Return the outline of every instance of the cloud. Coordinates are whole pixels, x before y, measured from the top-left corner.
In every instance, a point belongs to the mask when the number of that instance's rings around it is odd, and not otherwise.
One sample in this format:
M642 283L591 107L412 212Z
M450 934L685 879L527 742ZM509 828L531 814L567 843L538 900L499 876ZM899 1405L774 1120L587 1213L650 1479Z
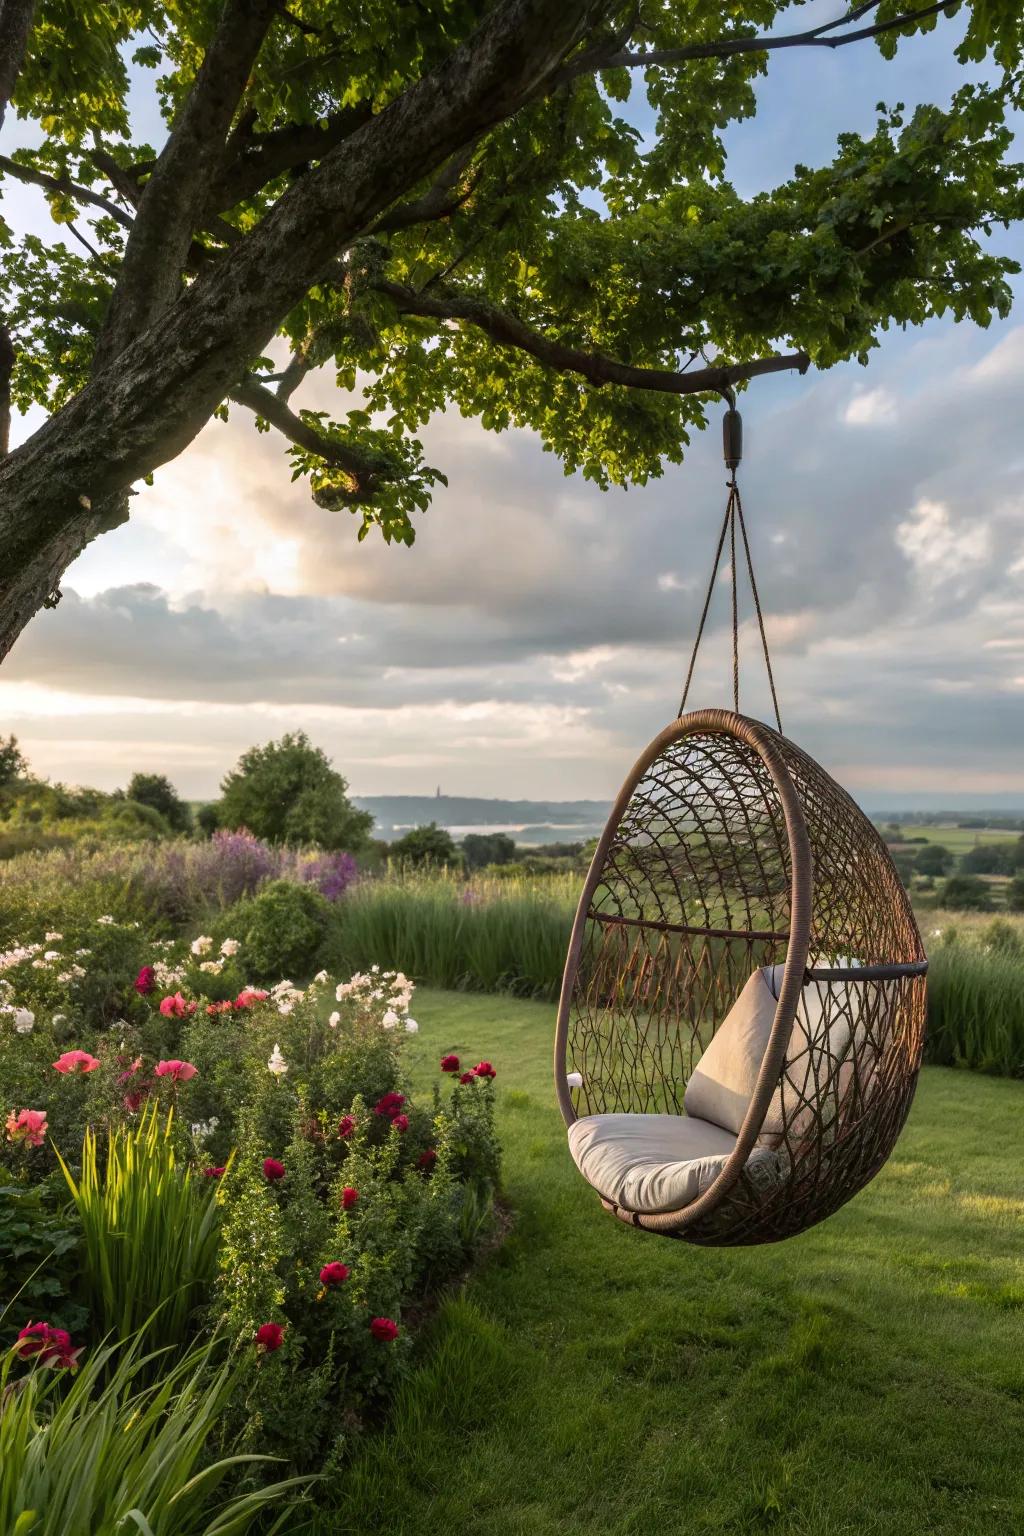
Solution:
M525 433L486 437L475 424L448 414L424 431L428 457L451 473L408 550L356 542L353 519L313 508L302 485L290 485L280 439L256 436L243 418L212 426L139 497L132 526L99 542L69 575L60 607L35 619L5 665L0 704L41 768L65 778L122 783L129 767L167 765L192 793L208 792L244 746L301 723L330 749L361 790L430 787L439 775L453 788L568 796L608 794L641 745L674 711L716 541L725 490L714 430L693 445L686 464L640 491L602 493L572 478ZM1003 423L1019 415L1024 394L1024 328L1007 328L992 340L933 328L875 362L877 385L858 395L849 368L745 397L747 455L740 480L788 729L857 784L1002 784L1021 787L1024 506ZM717 586L692 700L729 700L728 580ZM765 717L770 709L748 597L744 596L744 707ZM849 419L851 404L869 398L899 402L896 423L876 405ZM316 378L303 403L325 405L333 386Z
M896 425L897 419L896 401L892 394L883 387L856 392L844 408L842 419L847 425L858 426Z

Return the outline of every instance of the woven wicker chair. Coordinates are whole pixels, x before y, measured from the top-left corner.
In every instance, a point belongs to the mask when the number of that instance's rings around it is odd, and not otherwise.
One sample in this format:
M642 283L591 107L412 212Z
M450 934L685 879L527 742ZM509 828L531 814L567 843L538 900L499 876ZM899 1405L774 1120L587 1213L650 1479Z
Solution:
M567 1128L587 1116L683 1116L686 1087L709 1042L758 968L774 981L777 1003L749 1106L697 1195L675 1209L628 1208L599 1187L606 1208L638 1228L701 1244L728 1245L775 1241L797 1234L835 1211L870 1180L887 1159L908 1113L920 1065L925 1017L925 956L909 903L881 837L849 796L814 761L778 732L735 712L708 709L680 716L649 745L624 785L597 848L575 919L558 1014L554 1066L558 1100Z

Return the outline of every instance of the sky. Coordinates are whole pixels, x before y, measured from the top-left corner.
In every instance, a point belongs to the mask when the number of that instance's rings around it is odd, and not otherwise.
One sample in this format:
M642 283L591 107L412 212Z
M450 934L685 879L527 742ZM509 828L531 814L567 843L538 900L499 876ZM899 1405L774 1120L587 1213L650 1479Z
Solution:
M130 523L93 543L66 573L61 604L33 620L0 671L0 729L15 731L35 771L60 781L116 788L136 770L165 771L187 797L208 798L245 747L300 728L325 749L358 794L434 792L562 799L611 797L645 742L675 714L726 495L716 411L709 432L695 439L684 462L644 488L604 493L563 470L529 433L492 434L450 412L422 432L427 460L448 473L410 548L387 548L375 534L358 546L354 517L317 510L301 483L291 485L281 437L255 434L246 412L210 426L134 498ZM867 804L1024 803L1024 304L987 330L944 322L884 335L869 364L759 380L744 396L745 457L740 478L787 731ZM962 77L942 26L885 64L871 46L773 56L755 119L729 131L730 177L744 194L829 157L838 131L872 129L876 101L945 100ZM691 700L696 706L730 703L727 583L718 590ZM755 632L744 626L742 709L768 717ZM3 213L17 227L46 230L45 208L30 188L6 189ZM332 377L311 377L293 403L340 412ZM1024 257L1020 234L1000 235L999 248ZM24 126L14 125L3 146L26 141Z

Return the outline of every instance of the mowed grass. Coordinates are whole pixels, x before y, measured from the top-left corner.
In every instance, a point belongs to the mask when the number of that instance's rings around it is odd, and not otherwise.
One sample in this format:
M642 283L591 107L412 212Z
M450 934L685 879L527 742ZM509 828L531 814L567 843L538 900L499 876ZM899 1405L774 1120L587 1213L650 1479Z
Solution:
M467 1536L646 1536L652 1532L980 1536L1024 1530L1024 1083L927 1068L908 1126L889 1165L871 1187L830 1221L787 1244L748 1250L706 1250L635 1233L605 1214L569 1160L550 1084L552 1008L535 1002L423 991L417 995L416 1077L428 1086L443 1050L495 1062L512 1231L423 1333L416 1371L395 1402L386 1429L370 1437L323 1501L319 1532L463 1533Z

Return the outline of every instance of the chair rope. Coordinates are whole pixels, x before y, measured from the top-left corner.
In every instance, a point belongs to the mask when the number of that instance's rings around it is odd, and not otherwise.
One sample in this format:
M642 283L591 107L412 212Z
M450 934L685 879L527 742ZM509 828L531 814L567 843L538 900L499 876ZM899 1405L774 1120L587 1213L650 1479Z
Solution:
M733 462L729 460L732 473L727 485L729 492L726 508L718 540L711 574L688 667L678 714L684 715L693 677L698 653L702 642L727 535L729 539L730 553L733 695L734 710L739 714L740 702L739 673L739 614L736 529L738 523L777 728L782 735L781 715L765 627L763 612L756 581L748 535Z

